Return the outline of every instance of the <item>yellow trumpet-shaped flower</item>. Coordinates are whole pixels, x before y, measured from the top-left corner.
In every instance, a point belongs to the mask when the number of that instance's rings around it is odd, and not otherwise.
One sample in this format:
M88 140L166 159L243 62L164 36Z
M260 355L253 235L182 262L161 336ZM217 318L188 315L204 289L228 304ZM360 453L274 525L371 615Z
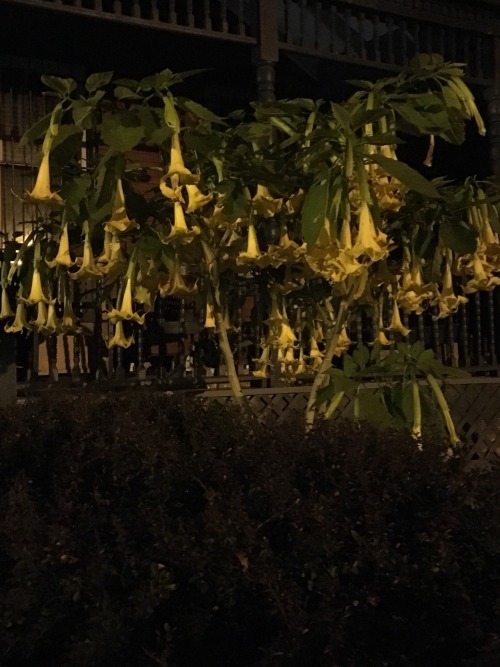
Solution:
M372 344L378 344L385 347L390 346L393 342L389 339L388 339L385 333L381 328L377 332L375 339Z
M105 246L104 251L97 261L100 263L103 262L103 266L99 268L108 278L123 274L126 263L126 260L123 253L120 239L117 234L110 234L109 232L105 232ZM111 238L107 240L106 237L109 234Z
M282 198L273 198L268 188L258 184L256 193L252 199L252 210L257 214L267 218L273 217L281 210L283 202Z
M196 235L200 234L200 229L196 226L189 229L186 222L184 212L182 205L179 201L174 201L174 223L169 234L167 236L159 235L163 243L175 242L176 243L190 243Z
M58 265L61 265L69 267L73 266L74 264L73 260L71 259L69 242L68 225L64 223L61 230L61 236L60 236L58 252L55 258L50 261L46 261L46 263L51 269Z
M6 287L2 287L1 304L0 315L0 319L6 319L10 317L14 317L14 313L11 308L9 299Z
M199 179L199 176L193 173L185 167L181 149L180 136L178 132L174 132L171 139L170 162L166 176L170 178L177 176L179 181L182 185L198 183Z
M295 344L297 340L296 336L288 322L284 320L281 325L280 330L277 341L278 347L286 348Z
M467 303L468 299L463 296L456 296L454 292L451 268L449 261L446 261L445 271L444 271L442 287L441 291L433 303L434 305L438 305L439 312L436 319L442 319L456 312L460 305Z
M188 195L188 205L185 212L189 213L193 212L211 202L213 198L213 194L203 194L199 189L197 185L193 184L187 184L186 188Z
M81 332L81 327L77 327L77 320L73 310L71 300L66 298L64 301L63 313L61 322L62 330L66 333L72 332L77 333Z
M270 366L270 345L263 346L262 352L260 357L254 360L256 365L256 369L252 373L255 377L266 378L268 377L268 369Z
M45 326L47 321L47 309L46 305L43 301L39 301L37 305L37 316L35 320L29 321L32 328L38 331L42 330Z
M159 292L161 297L170 296L185 297L195 293L197 289L196 285L189 287L186 283L178 265L176 265L173 272L170 274L167 282L159 285Z
M397 293L397 300L399 304L405 310L411 312L422 313L424 309L424 303L434 297L435 293L431 284L424 284L421 265L415 260L413 263L411 270L405 269L402 276L401 282L401 286Z
M31 287L30 292L28 297L25 301L29 304L36 304L42 301L45 303L49 303L49 299L45 295L43 291L40 272L38 268L34 268L33 273Z
M216 324L215 317L215 313L214 306L210 292L210 291L207 292L206 309L204 327L207 328L215 328Z
M126 337L124 330L123 320L118 320L115 325L114 335L107 341L107 345L108 349L109 349L115 346L126 348L130 347L134 342L134 336Z
M62 331L61 323L57 316L55 304L54 302L48 304L47 316L44 328L45 332L49 334L58 333Z
M293 215L297 213L301 210L305 195L304 190L301 188L290 197L286 200L285 205L286 211L289 215Z
M15 318L11 325L6 325L4 328L5 332L10 333L18 333L24 329L28 330L31 328L27 321L26 315L25 304L23 301L19 300L16 309Z
M42 157L35 184L32 190L29 194L29 197L33 202L46 204L52 206L58 206L62 204L62 199L58 194L51 191L50 178L50 172L49 159L50 153L47 151Z
M352 343L348 335L346 326L344 325L341 330L333 356L337 356L339 357L346 352L347 352Z
M411 333L411 330L404 326L401 320L398 304L396 300L394 300L393 307L392 316L390 324L386 330L399 333L405 337Z
M125 197L123 189L122 180L118 178L113 204L111 216L104 226L105 231L112 232L124 232L131 228L138 226L136 222L129 219L126 209Z
M155 303L156 291L152 291L143 285L137 284L134 287L134 300L138 303L142 304L148 308L148 309L152 309Z
M347 253L356 258L365 255L373 261L378 261L388 255L388 240L387 235L380 231L376 230L369 206L367 202L363 201L360 208L358 233L354 247Z
M325 356L323 352L319 350L318 344L316 338L313 336L311 336L310 341L310 345L309 358L314 359L321 359Z
M477 252L472 256L472 260L467 267L468 269L472 269L473 277L468 281L464 287L464 293L472 293L480 290L483 291L490 291L500 284L500 277L492 275L492 268L483 256L480 256Z
M92 249L88 222L85 222L83 226L84 234L83 258L77 258L77 264L79 264L79 269L75 272L69 274L72 279L84 279L102 277L102 272L96 265Z
M113 323L125 320L133 320L142 325L144 322L145 316L137 313L133 311L132 288L132 277L126 277L120 305L118 308L114 308L109 312L103 314L103 319L109 320Z
M247 247L246 251L239 253L236 258L236 263L239 265L256 264L260 266L268 265L272 259L266 254L262 253L259 247L256 230L254 225L251 222L248 227Z
M307 371L306 358L305 358L303 346L300 346L299 353L299 355L294 373L296 375L302 375L306 373Z

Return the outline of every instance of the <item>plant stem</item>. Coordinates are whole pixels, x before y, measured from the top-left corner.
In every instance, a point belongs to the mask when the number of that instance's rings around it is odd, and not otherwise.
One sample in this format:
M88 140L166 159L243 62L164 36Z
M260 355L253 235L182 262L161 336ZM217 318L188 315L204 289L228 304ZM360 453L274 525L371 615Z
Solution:
M326 419L330 419L335 411L339 405L345 393L345 392L341 390L335 394L326 411L324 417Z
M455 428L448 404L441 389L435 377L430 374L427 374L427 380L435 395L443 415L450 439L450 443L455 446L460 444L460 439L457 434Z
M420 397L419 388L417 380L413 380L412 385L413 413L413 426L412 430L413 436L417 441L420 441L422 436L421 427L421 404Z
M327 378L327 374L331 366L331 361L335 351L342 328L346 322L351 299L343 299L340 304L335 324L330 336L322 363L316 375L310 392L306 410L306 428L309 430L313 426L316 414L316 402L319 391L325 383Z
M221 305L219 273L218 267L215 255L211 246L206 240L202 239L201 243L206 261L210 283L208 289L212 290L212 297L216 328L220 347L224 360L227 371L229 383L234 399L237 404L251 421L255 423L255 417L244 395L242 390L228 337L226 324Z

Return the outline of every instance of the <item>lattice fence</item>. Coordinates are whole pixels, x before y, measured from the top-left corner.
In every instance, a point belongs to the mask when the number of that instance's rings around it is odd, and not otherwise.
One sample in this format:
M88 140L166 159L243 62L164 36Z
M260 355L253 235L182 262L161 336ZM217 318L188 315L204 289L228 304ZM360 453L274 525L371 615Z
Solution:
M445 393L459 434L468 450L468 456L471 462L500 462L500 378L474 378L467 381L451 381L445 385ZM304 415L308 393L308 387L284 387L267 389L250 389L246 390L253 411L265 425L290 418L294 412ZM229 392L222 390L205 392L204 396L223 402L228 402L232 400ZM352 417L352 400L346 397L339 408L339 415L346 418Z

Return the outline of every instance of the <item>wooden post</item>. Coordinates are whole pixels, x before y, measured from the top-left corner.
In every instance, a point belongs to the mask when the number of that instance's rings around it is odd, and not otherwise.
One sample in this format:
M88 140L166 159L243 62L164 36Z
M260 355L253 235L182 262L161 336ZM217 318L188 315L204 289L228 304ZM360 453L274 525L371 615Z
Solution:
M488 108L488 132L490 139L490 146L491 166L492 172L496 179L500 179L500 38L495 36L495 80L494 87L487 92Z
M265 102L272 102L276 100L275 89L275 63L279 60L278 37L277 8L277 0L259 0L259 40L256 77L257 79L257 85L258 99Z

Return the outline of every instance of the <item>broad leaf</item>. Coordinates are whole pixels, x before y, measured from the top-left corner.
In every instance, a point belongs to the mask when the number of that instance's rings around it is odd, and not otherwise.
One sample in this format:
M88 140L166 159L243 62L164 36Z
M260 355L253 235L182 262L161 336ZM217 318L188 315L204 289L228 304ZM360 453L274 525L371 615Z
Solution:
M326 214L329 203L329 180L325 174L321 180L314 181L308 190L305 196L302 208L301 222L303 235L309 250L313 247L318 238L325 221Z
M477 233L461 221L446 220L440 224L439 230L441 240L445 246L451 249L459 255L469 254L475 252L477 244Z
M62 97L67 97L76 89L77 85L73 79L69 78L62 78L54 76L46 75L42 75L41 80L44 85L58 93Z
M433 184L429 181L417 171L401 161L392 159L380 154L372 154L369 158L378 164L389 174L406 185L411 189L427 197L435 199L442 197Z
M86 90L91 93L94 92L100 88L102 88L109 84L113 76L113 71L108 71L104 72L94 73L88 76L85 85Z
M140 143L144 136L144 129L135 113L129 112L125 112L121 114L106 117L101 126L101 138L107 145L116 150L122 152L129 151Z

